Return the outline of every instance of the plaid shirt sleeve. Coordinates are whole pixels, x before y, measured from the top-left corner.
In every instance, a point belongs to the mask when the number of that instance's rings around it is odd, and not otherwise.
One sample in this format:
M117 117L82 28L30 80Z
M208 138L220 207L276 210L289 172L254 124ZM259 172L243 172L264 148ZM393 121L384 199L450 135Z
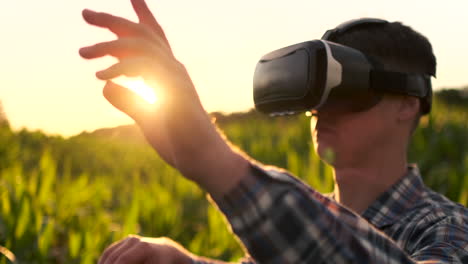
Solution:
M215 202L228 219L235 234L239 237L254 261L243 263L336 263L396 263L467 263L468 257L460 253L461 258L453 259L449 256L454 249L443 243L439 244L431 244L431 236L443 236L456 230L437 229L424 240L428 245L415 252L414 256L410 256L385 234L372 226L367 220L318 193L294 177L285 172L252 166L252 174L247 177L233 190L228 194ZM457 250L466 252L467 248Z

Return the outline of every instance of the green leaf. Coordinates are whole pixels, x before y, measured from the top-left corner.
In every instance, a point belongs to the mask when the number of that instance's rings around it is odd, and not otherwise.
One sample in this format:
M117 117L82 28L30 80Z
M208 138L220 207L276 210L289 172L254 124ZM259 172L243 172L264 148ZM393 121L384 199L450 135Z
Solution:
M18 219L16 223L15 236L16 239L20 239L23 235L29 223L30 217L30 203L29 199L25 196L24 195L22 201L21 206L21 210Z
M44 256L47 256L54 239L54 234L55 222L53 219L49 219L44 230L40 233L38 241L39 252Z

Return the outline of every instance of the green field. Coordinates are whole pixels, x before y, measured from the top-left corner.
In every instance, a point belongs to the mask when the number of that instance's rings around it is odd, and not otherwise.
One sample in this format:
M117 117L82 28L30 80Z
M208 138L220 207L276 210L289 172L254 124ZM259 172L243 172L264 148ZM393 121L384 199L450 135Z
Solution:
M222 217L205 199L206 194L194 184L186 180L159 159L153 150L144 144L133 127L99 131L95 133L83 134L68 139L46 136L40 132L12 131L5 121L0 127L0 245L12 251L20 263L95 263L100 254L107 245L130 234L136 233L145 236L167 236L179 242L196 254L227 260L235 260L242 256L242 250L228 230ZM409 154L410 161L418 163L427 184L457 202L468 205L468 102L442 94L436 98L431 116L422 120L421 126L417 131ZM312 150L309 128L309 120L304 116L271 119L252 112L243 115L218 116L217 122L232 142L259 161L286 168L323 192L331 191L332 185L331 170L319 160ZM6 257L0 254L0 263L9 263Z

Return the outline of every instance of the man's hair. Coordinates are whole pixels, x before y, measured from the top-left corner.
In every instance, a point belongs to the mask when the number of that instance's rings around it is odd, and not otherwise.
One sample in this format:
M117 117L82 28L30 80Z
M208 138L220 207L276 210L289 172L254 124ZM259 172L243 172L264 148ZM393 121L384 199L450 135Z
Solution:
M340 34L333 35L329 40L358 50L378 60L386 70L409 73L425 74L435 76L436 74L436 59L430 43L426 37L399 22L392 22L384 24L363 24L352 28ZM422 114L420 113L415 120L412 132L417 127L420 118Z

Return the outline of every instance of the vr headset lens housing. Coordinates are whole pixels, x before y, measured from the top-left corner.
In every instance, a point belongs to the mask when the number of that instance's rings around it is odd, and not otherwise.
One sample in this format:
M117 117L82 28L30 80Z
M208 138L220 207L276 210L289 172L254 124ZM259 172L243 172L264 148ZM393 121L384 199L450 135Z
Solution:
M395 93L415 96L423 98L423 113L430 112L431 92L430 75L410 74L384 71L377 61L355 49L324 40L314 40L286 47L269 53L262 57L256 68L253 82L255 107L260 111L272 115L294 114L311 110L317 110L325 105L347 111L364 111L378 103L384 93ZM346 25L327 31L324 36L325 38L347 29ZM385 23L387 21L370 19L363 22L357 21L350 22L351 26L367 23Z
M370 81L369 77L372 66L368 58L356 50L330 42L319 40L315 40L287 47L270 53L264 56L257 65L254 76L254 99L256 108L265 113L274 114L297 113L319 108L325 104L337 104L352 111L357 111L375 104L378 95L370 87Z

